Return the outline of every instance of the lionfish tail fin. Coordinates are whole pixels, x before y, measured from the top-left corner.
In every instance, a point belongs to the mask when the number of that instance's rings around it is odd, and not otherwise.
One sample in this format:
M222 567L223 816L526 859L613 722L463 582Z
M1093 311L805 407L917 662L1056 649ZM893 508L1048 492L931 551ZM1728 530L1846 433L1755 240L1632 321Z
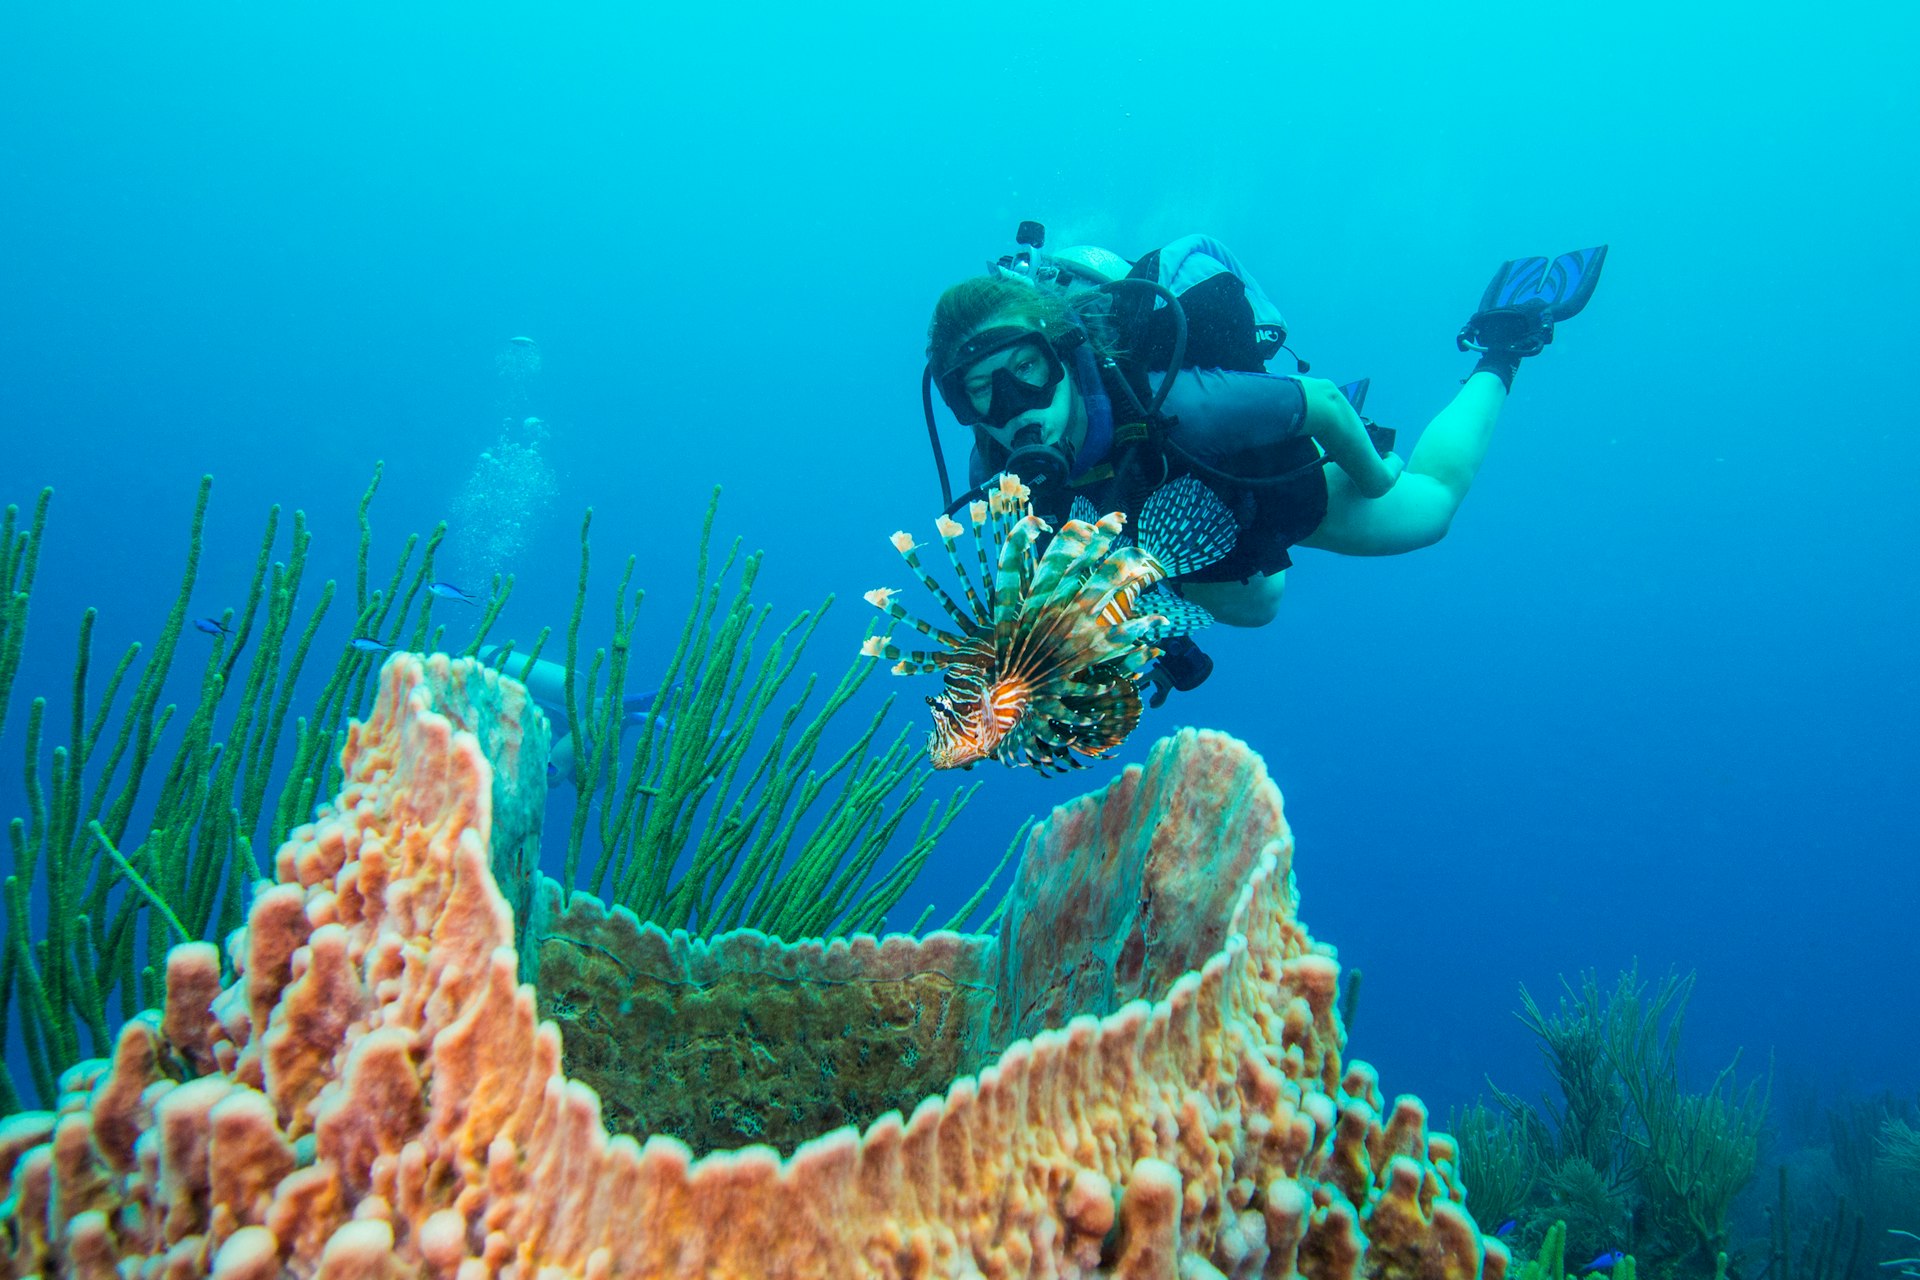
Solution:
M1167 576L1175 577L1210 566L1232 553L1237 540L1237 522L1233 514L1210 488L1192 476L1182 476L1159 487L1148 497L1140 513L1138 529L1139 545L1165 568Z

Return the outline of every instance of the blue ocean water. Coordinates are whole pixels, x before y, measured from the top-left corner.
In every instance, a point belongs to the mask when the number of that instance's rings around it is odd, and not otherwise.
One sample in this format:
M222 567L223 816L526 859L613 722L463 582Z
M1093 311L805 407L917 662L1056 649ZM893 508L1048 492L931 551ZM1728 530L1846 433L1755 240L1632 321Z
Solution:
M918 404L925 322L938 291L1007 249L1020 219L1133 256L1194 230L1232 244L1279 303L1316 374L1373 378L1370 411L1410 442L1471 367L1451 338L1502 259L1608 242L1612 257L1593 305L1521 372L1489 461L1449 538L1415 555L1367 562L1302 551L1277 625L1208 636L1214 679L1153 715L1121 759L1179 724L1227 729L1261 750L1289 801L1305 921L1366 973L1353 1050L1443 1113L1495 1081L1531 1094L1542 1077L1514 1003L1584 969L1698 970L1687 1045L1702 1078L1730 1058L1829 1096L1920 1084L1920 874L1910 812L1920 767L1911 360L1916 272L1915 18L1896 7L1828 6L1815 17L1746 7L1333 6L848 8L829 18L771 6L659 18L615 5L133 9L87 18L44 5L0 15L0 499L59 491L5 753L16 760L24 695L64 691L79 611L98 604L101 652L150 634L172 601L196 478L217 478L198 610L238 604L269 502L308 512L318 575L351 572L355 506L377 459L387 468L374 513L382 563L405 533L451 518L450 563L518 574L508 631L565 622L587 505L604 588L629 551L649 592L639 651L663 663L692 588L691 555L711 485L726 489L718 528L768 552L759 594L782 616L838 595L813 663L836 675L868 622L862 589L905 583L886 534L928 527L939 502ZM1018 820L1110 777L1115 764L1066 780L997 771L905 906L958 904L1000 856ZM946 421L948 457L964 469L964 431ZM0 809L21 812L11 762ZM926 688L896 680L908 716Z

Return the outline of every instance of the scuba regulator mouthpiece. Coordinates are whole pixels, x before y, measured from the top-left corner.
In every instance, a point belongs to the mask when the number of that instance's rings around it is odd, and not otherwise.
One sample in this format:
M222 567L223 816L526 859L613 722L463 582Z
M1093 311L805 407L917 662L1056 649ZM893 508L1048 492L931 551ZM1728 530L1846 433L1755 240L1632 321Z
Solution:
M1030 489L1033 509L1045 518L1054 519L1062 517L1070 505L1070 487L1068 482L1072 469L1072 454L1063 446L1041 442L1039 426L1030 426L1017 433L1012 450L1002 470L1017 477Z

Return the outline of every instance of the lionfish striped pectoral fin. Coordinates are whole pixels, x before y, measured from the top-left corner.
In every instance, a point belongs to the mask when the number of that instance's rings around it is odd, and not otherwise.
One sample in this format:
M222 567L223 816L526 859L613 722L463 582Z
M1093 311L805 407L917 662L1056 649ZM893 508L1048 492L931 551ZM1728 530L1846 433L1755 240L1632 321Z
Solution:
M1035 566L1032 551L1036 541L1050 529L1042 519L1029 513L1015 521L1006 530L1000 541L993 585L992 625L995 651L1004 655L1015 638L1028 599Z
M1102 514L1095 506L1090 499L1083 494L1075 494L1071 500L1068 519L1089 524L1097 523Z
M1028 762L1040 771L1084 767L1079 758L1104 759L1124 743L1138 725L1142 708L1137 677L1120 661L1108 661L1088 669L1035 711L1020 746Z
M1238 520L1213 491L1191 475L1176 478L1153 491L1142 506L1138 527L1138 544L1165 568L1166 576L1175 577L1207 567L1228 556L1237 544Z

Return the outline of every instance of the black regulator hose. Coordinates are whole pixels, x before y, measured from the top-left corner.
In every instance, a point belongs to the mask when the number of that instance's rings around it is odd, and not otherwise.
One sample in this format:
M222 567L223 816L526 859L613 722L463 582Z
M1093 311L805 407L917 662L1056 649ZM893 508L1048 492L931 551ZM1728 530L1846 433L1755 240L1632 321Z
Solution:
M1183 365L1188 336L1187 320L1183 308L1171 291L1157 282L1138 278L1127 278L1099 286L1100 291L1111 292L1121 287L1144 287L1166 301L1170 309L1175 331L1170 367L1149 404L1143 407L1132 394L1124 379L1120 381L1144 419L1150 419L1162 407ZM1327 461L1325 454L1273 476L1252 478L1225 472L1201 460L1169 437L1161 440L1162 448L1200 478L1213 483L1257 489L1275 487L1291 482L1304 473L1321 468Z
M1255 490L1279 487L1291 482L1303 474L1323 468L1330 460L1323 450L1314 458L1274 475L1259 477L1250 477L1224 471L1201 460L1169 437L1161 441L1162 448L1202 480L1217 484Z
M923 410L931 447L934 456L946 511L950 514L956 504L952 496L948 472L937 431L933 405L933 377L930 363L923 368L922 389Z
M1167 303L1174 326L1174 343L1166 376L1148 404L1142 407L1123 377L1120 381L1143 420L1151 418L1162 406L1182 366L1188 341L1188 326L1183 307L1171 290L1155 281L1132 277L1126 277L1097 286L1096 291L1112 295L1124 288L1145 288Z

